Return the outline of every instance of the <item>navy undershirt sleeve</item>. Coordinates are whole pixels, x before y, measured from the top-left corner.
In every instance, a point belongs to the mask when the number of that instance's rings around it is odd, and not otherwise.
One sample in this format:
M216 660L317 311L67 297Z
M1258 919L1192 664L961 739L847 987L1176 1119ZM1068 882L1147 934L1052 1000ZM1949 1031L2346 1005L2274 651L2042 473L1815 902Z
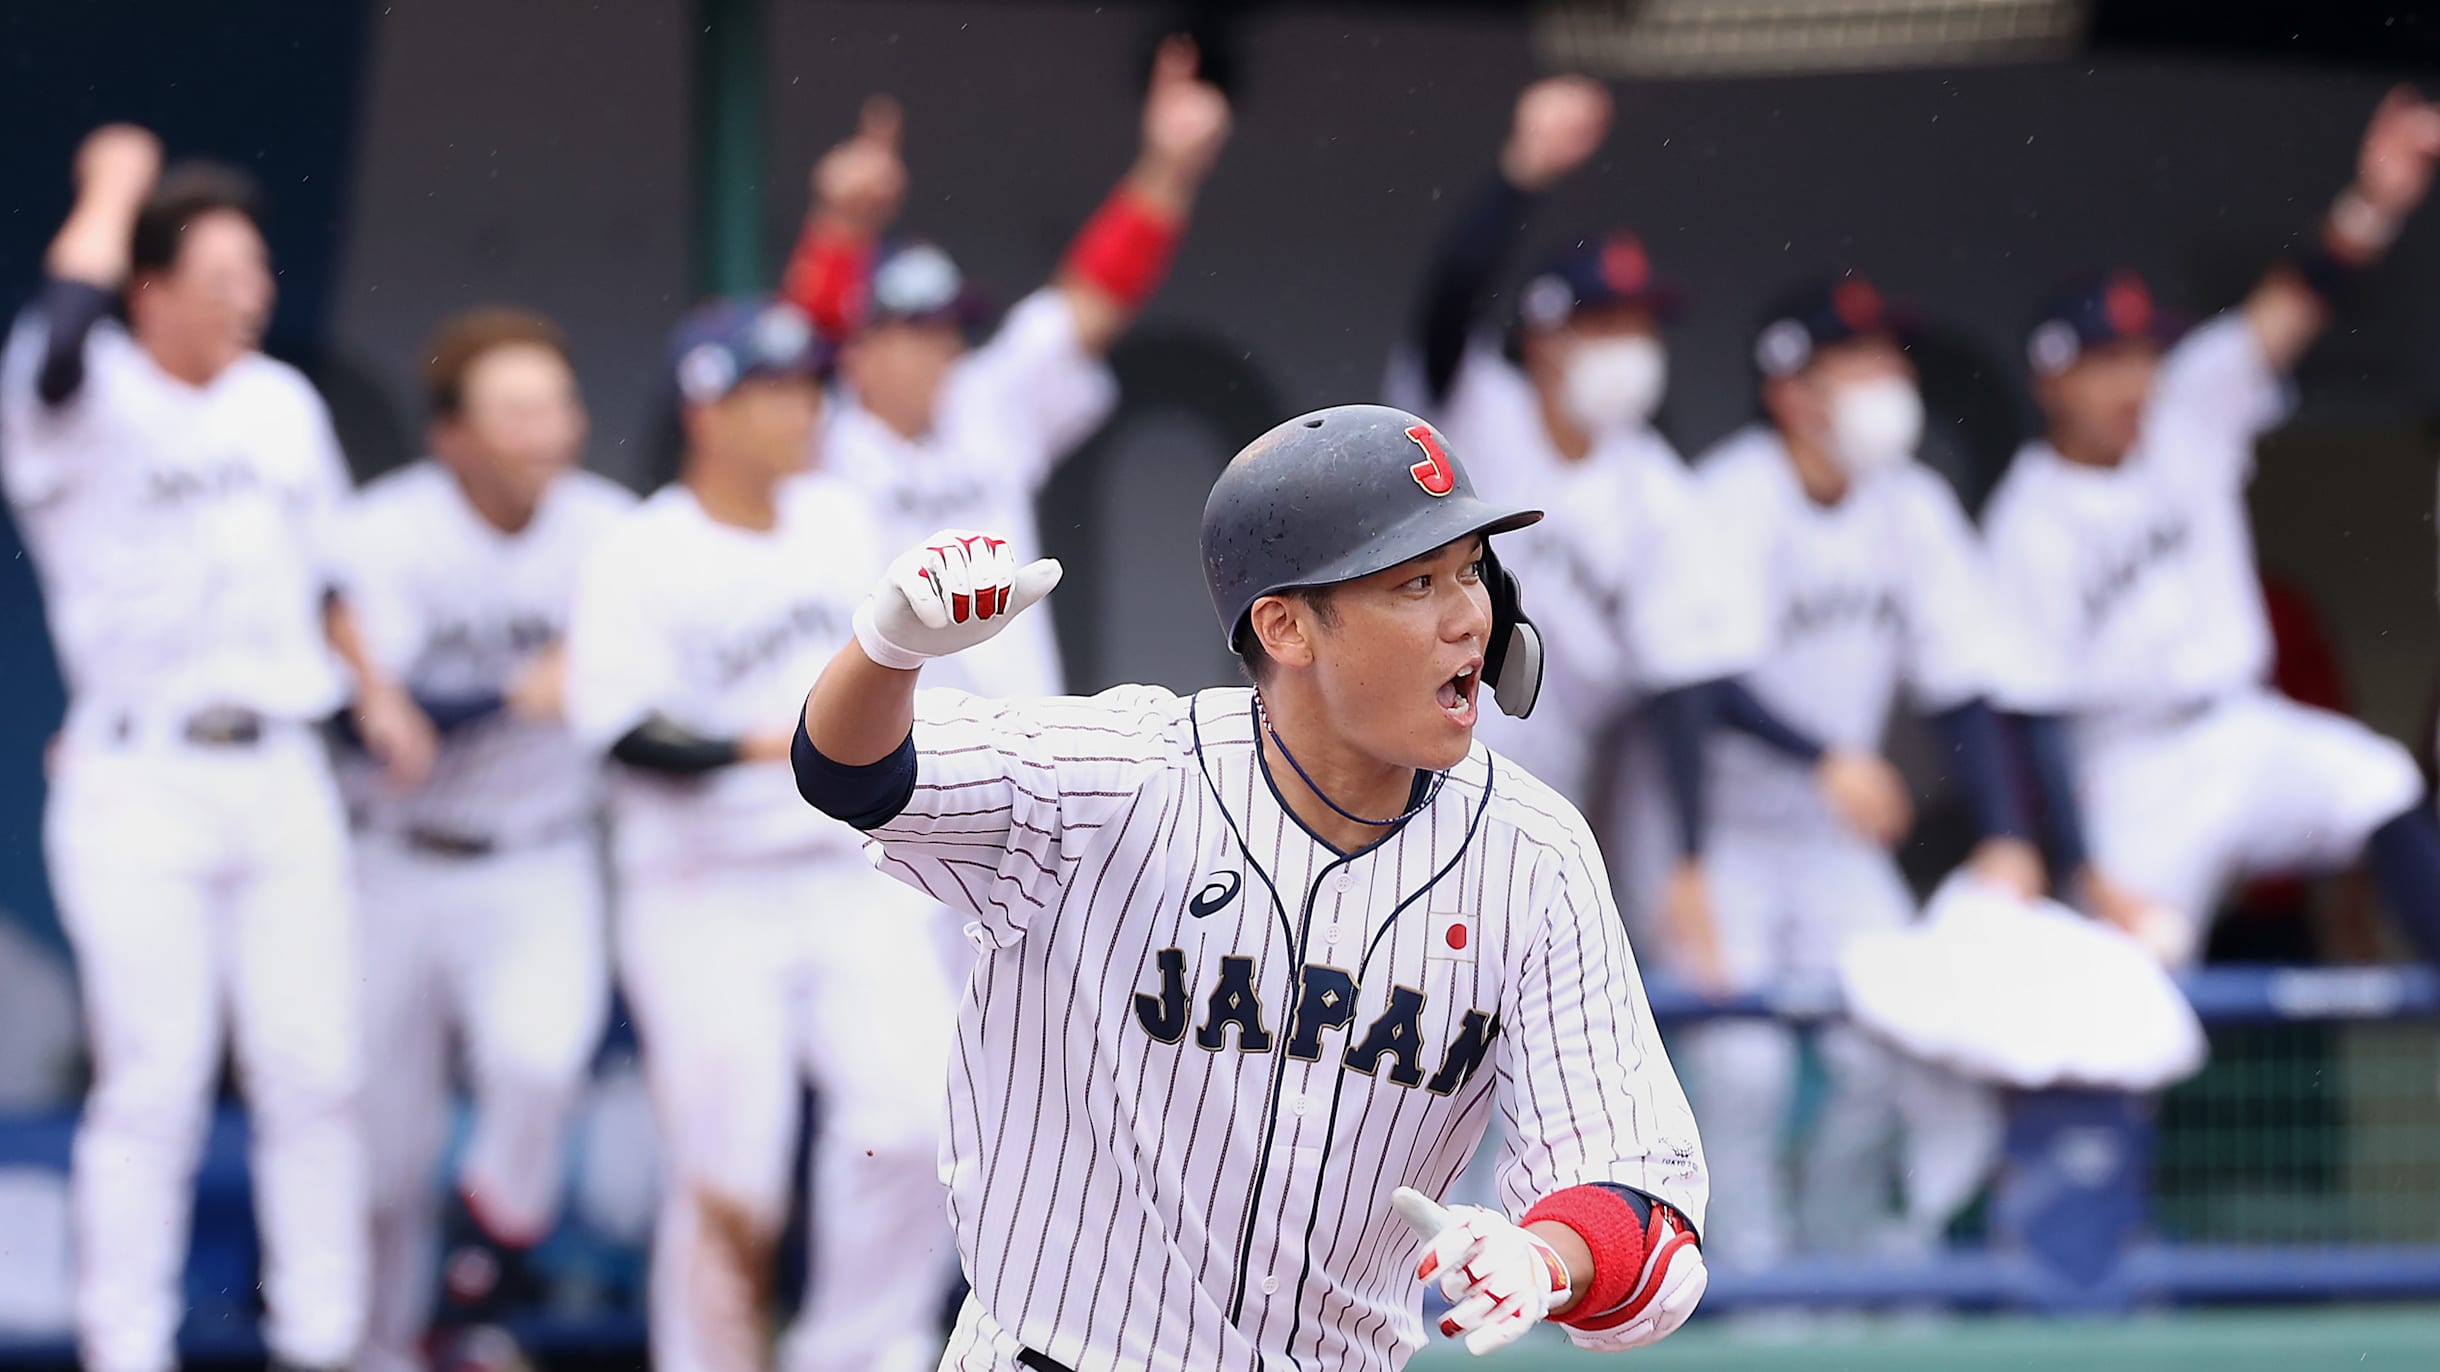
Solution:
M1704 847L1705 741L1719 714L1717 683L1702 681L1654 695L1646 708L1658 734L1669 805L1678 828L1680 856L1691 859L1700 855Z
M1777 752L1808 765L1818 762L1827 750L1825 746L1788 723L1765 705L1741 681L1729 680L1716 685L1720 721L1727 726L1756 739Z
M811 806L864 832L877 828L901 815L912 798L917 777L917 753L910 730L908 737L889 755L876 762L860 766L841 764L826 757L812 744L800 714L790 754L799 792Z
M36 379L36 393L43 404L55 408L67 402L80 390L86 375L85 344L92 328L109 313L115 302L114 292L89 282L47 276L40 288L34 307L44 319L45 343Z
M2027 838L2032 834L2009 766L1999 718L1979 697L1934 715L1932 721L1953 768L1952 775L1968 801L1979 835L1984 838Z
M1513 186L1504 176L1492 176L1436 247L1425 276L1425 288L1414 327L1428 395L1434 404L1444 400L1458 370L1489 284L1522 236L1534 196Z
M700 776L737 763L741 759L738 741L699 735L656 714L621 737L611 748L611 756L622 764L641 770L682 777Z
M2076 793L2072 742L2066 718L2047 714L2012 714L2008 718L2022 739L2039 808L2047 861L2063 883L2085 866L2089 856Z

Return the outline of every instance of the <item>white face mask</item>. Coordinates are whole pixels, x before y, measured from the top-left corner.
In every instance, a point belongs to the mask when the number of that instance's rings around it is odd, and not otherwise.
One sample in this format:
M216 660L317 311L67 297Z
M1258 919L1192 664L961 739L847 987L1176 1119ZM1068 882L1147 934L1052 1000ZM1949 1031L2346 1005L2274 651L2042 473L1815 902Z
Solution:
M1590 433L1648 422L1665 393L1667 378L1666 352L1655 338L1639 336L1579 340L1569 351L1562 371L1560 400L1563 411Z
M1921 442L1926 416L1919 392L1910 382L1894 377L1845 385L1832 396L1830 409L1833 455L1852 476L1863 476L1910 460Z

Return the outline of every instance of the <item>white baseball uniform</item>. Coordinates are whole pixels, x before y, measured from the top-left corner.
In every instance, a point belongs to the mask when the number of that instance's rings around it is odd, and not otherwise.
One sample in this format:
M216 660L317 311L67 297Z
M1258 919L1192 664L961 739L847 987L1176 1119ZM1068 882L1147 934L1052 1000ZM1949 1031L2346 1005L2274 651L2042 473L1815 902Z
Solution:
M46 807L45 848L51 880L77 959L96 1072L74 1151L83 1363L99 1372L164 1372L174 1366L192 1181L209 1118L225 1029L233 1031L251 1112L269 1340L276 1355L307 1365L345 1362L363 1331L366 1265L353 939L344 822L317 723L341 703L341 680L321 626L331 520L349 480L324 406L301 374L252 353L200 388L166 375L117 323L104 319L85 339L83 386L55 408L34 392L46 321L37 309L20 317L0 366L0 474L37 569L70 700Z
M787 761L742 762L690 779L614 767L610 782L614 861L620 881L619 956L673 1173L655 1237L650 1302L653 1365L668 1372L717 1372L761 1365L760 1351L721 1346L739 1331L740 1293L718 1289L697 1270L727 1217L742 1214L775 1235L785 1214L800 1081L809 1076L824 1097L813 1182L812 1285L786 1357L790 1372L891 1372L932 1362L949 1245L937 1168L953 999L927 931L937 908L870 871L852 829L806 810ZM838 479L814 475L782 488L777 527L760 533L713 522L683 485L660 490L598 544L581 577L569 643L567 700L579 736L603 748L652 714L713 739L792 730L810 683L842 640L878 569L865 500Z
M1018 302L988 341L956 361L941 388L930 433L909 440L849 398L834 406L820 442L823 465L865 491L879 515L878 547L913 546L942 528L990 529L1023 550L1041 548L1034 501L1058 464L1107 418L1117 402L1116 382L1103 359L1081 345L1072 308L1060 290L1046 287ZM944 680L1011 698L1057 694L1063 679L1054 622L1037 607L987 642L946 662Z
M873 832L880 866L962 912L982 956L960 1018L947 1147L952 1213L973 1295L941 1367L1017 1372L1022 1348L1081 1372L1400 1367L1423 1342L1416 1240L1388 1203L1400 1184L1443 1195L1498 1110L1508 1122L1499 1191L1512 1218L1550 1191L1597 1181L1635 1186L1701 1222L1708 1187L1694 1124L1662 1048L1589 831L1563 799L1478 745L1419 814L1360 853L1328 850L1286 810L1257 760L1251 691L1216 689L1185 699L1153 687L1122 687L1096 697L1000 702L940 689L916 694L917 781L905 809Z
M1546 668L1541 696L1527 720L1487 711L1478 727L1483 739L1584 810L1590 808L1612 770L1637 762L1608 835L1611 867L1629 907L1641 907L1674 856L1674 830L1646 752L1608 734L1623 712L1657 692L1734 675L1758 658L1765 634L1754 596L1738 594L1738 579L1717 555L1691 472L1665 438L1647 424L1606 432L1581 460L1570 462L1551 442L1533 384L1488 338L1477 338L1468 348L1442 404L1425 410L1463 460L1484 499L1535 505L1550 512L1544 521L1501 541L1501 557L1520 577L1526 609L1542 630ZM1392 390L1422 391L1411 360L1393 366Z
M364 1365L412 1369L431 1306L439 1225L431 1182L450 1128L448 1033L462 1031L477 1113L457 1182L471 1212L499 1241L528 1247L548 1234L559 1212L565 1127L600 1036L609 991L600 860L593 834L600 803L600 758L559 723L518 719L499 711L446 735L424 786L399 794L366 765L347 776L358 831L357 870L364 945L366 1042L383 1066L364 1091L374 1200L373 1302ZM484 520L447 468L427 459L386 475L364 488L348 520L348 589L371 653L395 677L428 698L464 698L503 691L519 670L566 635L579 567L594 544L637 502L622 486L575 471L552 483L526 527L509 533Z
M1912 462L1858 480L1836 505L1808 497L1775 430L1755 425L1724 440L1696 468L1724 555L1760 603L1770 638L1762 658L1741 680L1764 706L1823 745L1877 751L1902 689L1925 712L1947 709L1988 693L1999 648L1978 548L1954 493L1937 473ZM1916 906L1891 854L1846 828L1821 800L1808 767L1744 735L1722 729L1710 742L1708 870L1717 938L1728 975L1742 989L1831 985L1837 947L1850 935L1909 923ZM1971 1093L1935 1073L1898 1062L1842 1027L1820 1036L1834 1086L1809 1146L1804 1230L1821 1244L1859 1238L1890 1188L1877 1152L1892 1101L1907 1119L1909 1149L1980 1146L1986 1122ZM1751 1021L1709 1025L1686 1040L1691 1075L1726 1202L1714 1252L1726 1265L1765 1265L1788 1249L1786 1189L1776 1147L1795 1087L1796 1035L1778 1023ZM1911 1206L1946 1204L1910 1196Z
M2256 438L2288 413L2288 391L2241 314L2230 312L2197 329L2164 357L2136 444L2115 469L2072 465L2043 441L2025 445L1990 500L1983 519L1993 564L2030 647L2013 663L2004 698L2014 708L2073 717L2088 841L2101 870L2202 926L2231 882L2246 874L2335 868L2353 859L2376 828L2418 803L2422 781L2408 751L2349 718L2287 701L2267 688L2272 648L2245 505Z

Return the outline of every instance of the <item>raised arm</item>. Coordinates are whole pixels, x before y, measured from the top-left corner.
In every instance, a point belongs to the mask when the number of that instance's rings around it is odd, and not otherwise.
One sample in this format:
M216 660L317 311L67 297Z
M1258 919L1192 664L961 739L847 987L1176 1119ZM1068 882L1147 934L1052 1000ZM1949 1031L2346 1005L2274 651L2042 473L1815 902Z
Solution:
M1489 285L1521 239L1533 201L1592 157L1608 134L1613 107L1607 87L1585 76L1559 76L1536 82L1519 95L1509 137L1500 155L1498 171L1453 222L1428 263L1413 329L1427 396L1432 403L1444 399L1459 366Z
M1141 147L1137 160L1075 239L1053 283L1073 310L1079 344L1088 352L1104 355L1133 320L1165 274L1199 192L1231 131L1230 103L1217 87L1199 78L1197 50L1189 38L1171 36L1157 51L1141 117Z
M158 140L148 131L130 124L110 124L92 131L80 146L74 165L76 195L72 210L46 251L40 312L46 328L35 391L45 406L61 406L80 389L84 378L84 342L91 328L106 314L129 273L134 223L159 173L161 155Z
M2435 159L2440 159L2440 107L2426 100L2411 86L2401 85L2390 90L2374 112L2361 142L2355 179L2343 190L2317 229L2316 241L2295 259L2272 268L2242 304L2241 311L2273 370L2290 372L2329 321L2329 308L2362 272L2380 260L2429 189Z
M901 152L902 113L895 99L879 94L864 103L856 133L824 154L810 173L811 199L806 221L783 277L782 293L811 319L823 336L835 342L846 338L861 315L873 248L903 206L908 177Z

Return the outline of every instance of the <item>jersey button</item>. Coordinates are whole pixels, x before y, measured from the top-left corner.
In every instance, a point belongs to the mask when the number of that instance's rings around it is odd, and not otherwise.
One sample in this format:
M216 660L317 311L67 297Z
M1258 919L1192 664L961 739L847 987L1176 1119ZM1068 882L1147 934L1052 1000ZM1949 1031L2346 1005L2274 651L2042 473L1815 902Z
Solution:
M1298 1095L1291 1098L1290 1107L1293 1114L1300 1116L1308 1115L1311 1105L1310 1098L1303 1095Z
M1276 1293L1279 1287L1279 1280L1274 1276L1267 1276L1260 1281L1260 1287L1264 1294L1268 1295Z
M1338 894L1344 895L1352 891L1354 884L1354 878L1352 872L1342 868L1335 878L1335 888Z

